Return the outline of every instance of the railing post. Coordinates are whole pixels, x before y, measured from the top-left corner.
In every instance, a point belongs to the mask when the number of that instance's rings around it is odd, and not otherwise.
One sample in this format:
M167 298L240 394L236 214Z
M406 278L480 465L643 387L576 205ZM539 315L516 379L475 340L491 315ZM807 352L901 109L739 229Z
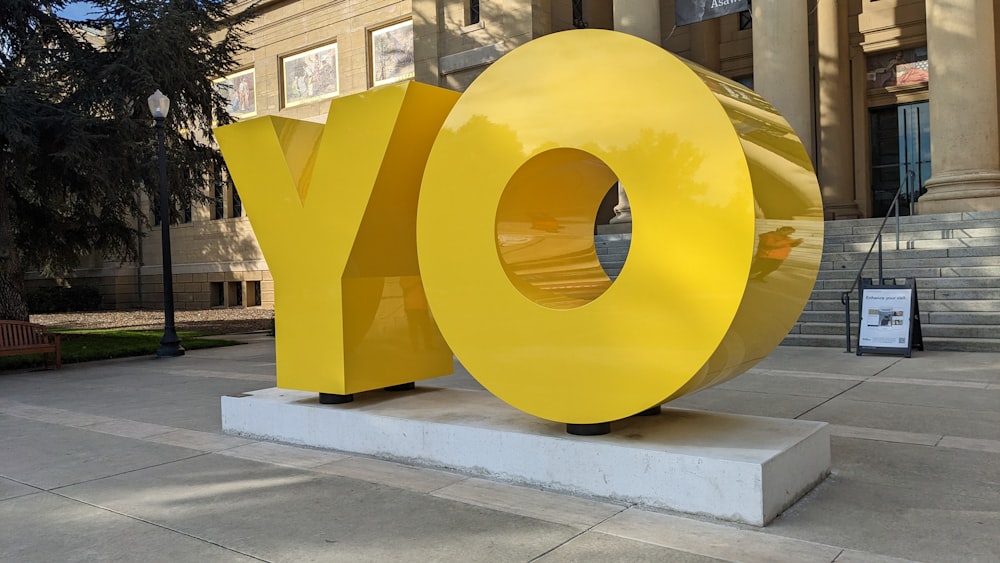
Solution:
M850 295L861 282L863 273L877 242L878 246L878 276L876 284L881 284L884 276L883 265L882 238L885 226L891 214L895 211L896 217L896 247L899 251L900 226L899 213L899 198L903 188L907 183L905 179L898 188L889 209L884 216L878 229L876 238L866 253L853 284L850 289L842 293L841 300L845 308L845 319L846 351L851 353L850 305ZM913 172L908 170L907 177L913 176Z
M842 302L845 307L845 318L846 352L851 353L851 338L850 315L850 292L843 292L841 298Z
M899 250L899 200L897 199L895 204L892 204L896 206L896 250ZM880 284L882 280L879 280Z
M882 232L880 231L877 236L878 244L878 280L877 284L881 284L883 277L883 266L882 243Z

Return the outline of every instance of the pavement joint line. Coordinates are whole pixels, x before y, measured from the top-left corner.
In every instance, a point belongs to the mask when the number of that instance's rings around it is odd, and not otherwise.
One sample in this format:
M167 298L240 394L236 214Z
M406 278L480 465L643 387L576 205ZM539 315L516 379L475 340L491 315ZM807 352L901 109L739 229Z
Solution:
M958 449L994 453L1000 453L1000 440L978 439L948 436L944 436L937 446L939 447L953 449Z
M606 517L601 521L596 523L559 543L551 548L536 556L529 560L528 563L532 563L561 548L577 538L587 533L593 532L596 527L619 515L626 510L632 508L632 506L625 506L619 511Z
M631 507L609 518L604 522L594 527L592 531L688 553L730 561L787 561L824 560L832 563L846 548L772 533L764 529L754 529L731 523L724 523L636 507ZM747 551L746 547L751 547L757 551ZM873 553L861 552L867 555L879 556Z
M211 452L202 452L197 454L183 457L150 465L135 468L119 472L81 481L58 486L43 490L46 492L58 494L57 491L64 488L95 482L136 472L160 467L178 462L191 460L206 455Z
M986 382L960 381L948 381L913 378L883 377L871 378L868 382L875 383L906 384L912 385L944 387L967 388L985 390L989 389L991 384Z
M814 406L794 418L797 419L822 406L840 397L865 383L870 381L875 377L896 365L904 359L900 358L881 369L864 380L860 381L855 384L832 396L819 404ZM885 404L899 404L897 403L888 403L881 401L865 401L862 399L852 399L862 402L867 402ZM944 407L929 407L932 408L946 408Z
M831 435L841 437L863 439L867 440L929 446L933 446L941 440L944 436L935 434L898 431L841 425L831 425L830 430Z
M1000 440L971 438L925 433L918 433L842 425L831 425L831 435L840 437L916 445L930 446L940 448L957 449L993 453L1000 453Z
M870 376L859 376L844 374L831 374L812 372L786 370L768 369L758 369L754 368L745 373L756 373L769 376L805 378L816 379L826 379L856 381L866 381Z
M274 563L269 560L232 548L211 540L162 524L134 515L126 513L60 493L54 489L47 492L56 496L100 510L115 514L136 521L140 522L205 543L216 546L227 551L241 555L259 561L267 563Z
M816 405L814 405L793 418L797 420L811 412L828 403L863 384L866 381L858 381L853 385L830 397Z
M823 379L883 383L888 383L931 386L984 389L985 390L1000 389L1000 384L976 381L954 381L913 378L864 376L859 376L836 374L829 374L768 369L766 370L751 370L747 372L776 377L789 377L815 379Z
M863 403L884 405L917 407L931 409L950 411L957 411L969 413L985 413L994 414L998 411L992 410L983 410L968 408L962 409L955 407L925 404L920 403L894 402L883 400L874 400L858 397L849 397L844 399L845 400ZM845 390L846 392L858 386L853 386L849 389ZM838 397L831 397L831 400Z

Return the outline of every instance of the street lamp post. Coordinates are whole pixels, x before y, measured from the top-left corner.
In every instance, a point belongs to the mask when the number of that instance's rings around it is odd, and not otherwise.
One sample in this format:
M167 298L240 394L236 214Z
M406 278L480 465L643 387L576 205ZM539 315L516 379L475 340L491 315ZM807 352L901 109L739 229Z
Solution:
M158 147L159 185L162 260L163 268L162 274L164 297L164 333L156 353L157 357L176 357L185 353L175 329L172 278L172 269L169 226L170 222L169 201L167 185L166 166L164 120L169 110L169 98L157 90L148 99L149 108L156 123Z

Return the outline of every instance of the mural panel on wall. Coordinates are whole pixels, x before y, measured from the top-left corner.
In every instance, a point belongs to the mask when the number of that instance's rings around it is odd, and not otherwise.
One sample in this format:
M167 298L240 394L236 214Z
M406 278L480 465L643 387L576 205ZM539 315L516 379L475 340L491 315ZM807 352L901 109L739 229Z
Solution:
M283 86L284 107L290 107L339 95L338 43L333 43L294 55L282 58Z
M414 63L413 32L412 21L409 20L372 31L370 38L370 46L372 66L372 85L376 86L414 77Z
M867 59L867 84L869 89L929 83L928 55L926 46L917 48L870 55Z
M255 69L248 69L215 81L216 88L227 99L227 110L232 117L248 117L256 114L255 86Z

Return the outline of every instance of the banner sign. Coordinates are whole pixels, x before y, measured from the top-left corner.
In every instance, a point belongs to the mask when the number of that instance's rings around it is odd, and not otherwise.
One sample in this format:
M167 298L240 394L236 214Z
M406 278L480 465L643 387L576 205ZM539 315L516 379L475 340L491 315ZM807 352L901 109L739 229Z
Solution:
M676 0L675 7L675 25L680 26L687 25L715 18L750 10L750 0Z
M909 358L911 349L915 347L923 350L915 285L911 279L903 285L871 285L867 279L863 281L860 294L858 356L865 352L899 354Z

